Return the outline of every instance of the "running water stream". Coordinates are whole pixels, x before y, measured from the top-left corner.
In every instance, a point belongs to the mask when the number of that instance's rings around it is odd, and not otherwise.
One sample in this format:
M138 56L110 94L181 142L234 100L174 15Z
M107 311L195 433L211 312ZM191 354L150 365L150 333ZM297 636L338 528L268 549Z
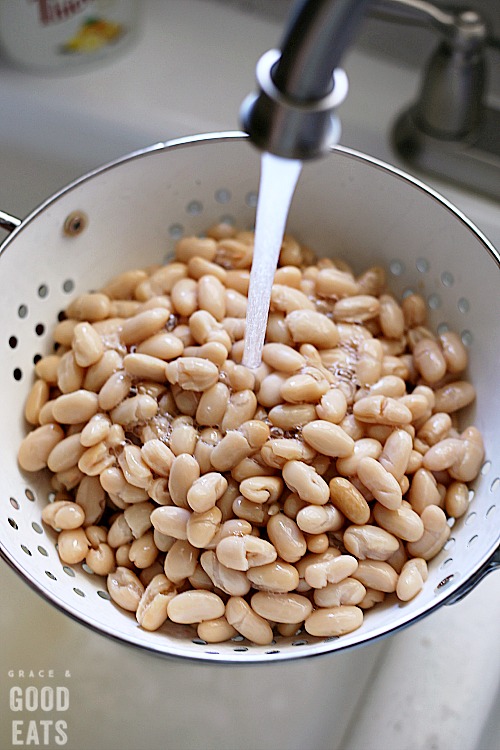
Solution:
M261 158L261 171L256 218L254 252L250 276L243 361L244 365L250 368L256 368L261 364L262 348L264 344L273 282L277 266L289 209L302 165L301 161L281 158L265 152Z

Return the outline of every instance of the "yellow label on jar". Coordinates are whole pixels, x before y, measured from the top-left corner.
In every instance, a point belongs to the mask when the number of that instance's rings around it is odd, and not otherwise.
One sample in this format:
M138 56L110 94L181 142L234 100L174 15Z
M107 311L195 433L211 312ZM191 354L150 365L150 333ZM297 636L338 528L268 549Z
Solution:
M0 2L0 49L6 59L22 67L43 71L62 70L114 56L131 42L137 30L140 3L135 0L19 0L14 3L8 1Z

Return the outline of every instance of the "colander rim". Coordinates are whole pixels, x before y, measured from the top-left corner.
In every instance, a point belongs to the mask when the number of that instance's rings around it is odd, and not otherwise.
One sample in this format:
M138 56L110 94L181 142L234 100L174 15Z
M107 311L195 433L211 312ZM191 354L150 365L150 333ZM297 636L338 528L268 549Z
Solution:
M98 623L85 615L75 613L72 609L46 589L41 589L26 570L21 569L0 542L0 557L39 595L73 620L117 642L135 647L165 658L189 660L198 663L239 664L270 663L323 656L372 643L402 630L429 615L443 605L457 599L460 591L487 563L500 548L498 538L484 551L475 565L471 567L466 577L453 582L431 602L422 607L405 620L393 625L378 628L358 642L344 644L336 640L334 648L326 642L315 644L315 648L308 652L286 650L273 653L234 653L229 654L185 651L174 652L151 643L145 644L115 633L104 623ZM131 161L166 151L197 145L238 141L242 142L249 137L241 131L221 131L183 137L153 144L117 158L88 172L72 181L42 202L13 230L0 246L0 257L22 231L50 206L63 196L95 177ZM449 212L471 231L500 268L500 254L478 227L449 200L417 178L396 167L376 158L353 149L335 145L330 151L364 163L400 179L429 196Z

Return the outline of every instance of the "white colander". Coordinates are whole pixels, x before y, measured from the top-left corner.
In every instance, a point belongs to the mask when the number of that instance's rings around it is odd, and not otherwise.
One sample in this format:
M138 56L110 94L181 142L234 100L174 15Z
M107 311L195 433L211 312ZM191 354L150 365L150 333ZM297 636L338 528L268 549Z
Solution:
M287 230L322 255L341 255L359 272L371 264L385 265L393 293L400 296L415 289L428 301L431 326L456 330L470 351L469 377L477 389L477 401L464 420L479 427L486 443L486 459L472 492L469 512L453 525L448 543L430 565L430 574L423 593L405 605L392 599L366 613L362 628L341 638L315 638L303 633L291 638L279 638L270 646L256 646L240 638L212 646L196 638L191 628L168 624L155 633L140 629L134 617L109 602L104 580L80 565L71 568L62 564L55 548L55 536L41 524L41 511L50 496L50 484L44 473L25 474L18 469L16 454L27 427L22 415L25 398L33 381L33 361L52 350L51 329L73 295L99 287L121 270L156 263L169 256L176 240L184 234L198 233L222 218L245 228L253 227L259 172L259 156L240 132L200 136L157 145L119 160L78 180L42 205L12 232L0 250L2 305L1 329L3 416L1 443L0 543L2 556L32 587L62 611L103 634L158 653L214 662L267 662L310 656L352 647L397 630L462 595L500 563L500 453L497 448L499 400L498 355L500 348L499 255L478 230L446 201L419 182L375 160L339 147L326 158L304 166L291 209Z

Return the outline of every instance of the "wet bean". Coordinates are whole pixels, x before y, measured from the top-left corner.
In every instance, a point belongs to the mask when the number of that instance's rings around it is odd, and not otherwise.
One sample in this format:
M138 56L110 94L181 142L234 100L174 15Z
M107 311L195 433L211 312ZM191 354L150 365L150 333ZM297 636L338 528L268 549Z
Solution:
M284 480L287 485L292 491L297 493L302 500L317 505L325 505L330 496L328 485L313 467L301 461L288 461L284 466L282 471Z
M329 484L329 492L332 504L347 518L354 524L363 524L367 523L370 515L370 509L367 502L362 495L350 481L343 477L334 477Z
M273 631L266 619L258 615L242 597L233 597L227 600L225 614L228 623L234 627L239 633L252 642L259 645L268 645L273 639Z
M355 630L361 626L363 622L363 611L357 606L342 605L333 607L321 608L315 611L306 619L304 627L309 634L315 636L330 637L334 637L346 634Z
M346 550L354 555L360 560L370 559L375 560L387 560L395 553L399 546L398 540L394 535L383 528L367 524L362 526L358 525L350 526L344 531L343 542Z
M144 629L151 631L158 630L167 619L169 602L177 595L176 589L164 574L160 573L153 577L142 595L137 608L136 614L137 620Z
M360 582L353 578L348 577L337 583L328 583L325 587L314 590L314 602L319 607L337 607L343 605L357 605L362 601L366 594L366 589Z
M136 575L130 570L120 566L108 575L107 582L108 591L113 601L122 608L129 611L136 612L144 592L144 587Z

